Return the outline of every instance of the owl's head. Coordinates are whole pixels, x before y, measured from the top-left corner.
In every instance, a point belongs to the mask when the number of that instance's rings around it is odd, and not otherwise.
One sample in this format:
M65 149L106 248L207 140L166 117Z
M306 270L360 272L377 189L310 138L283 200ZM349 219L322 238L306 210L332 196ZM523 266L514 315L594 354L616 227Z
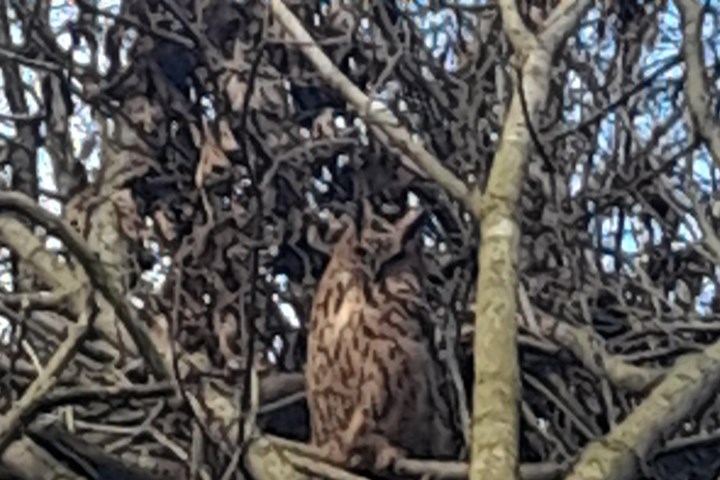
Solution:
M394 221L390 221L376 213L368 200L364 200L361 214L352 220L345 215L344 222L344 231L338 243L345 256L355 264L359 264L373 279L378 279L403 260L417 255L420 247L420 232L424 222L424 212L419 209L411 209Z

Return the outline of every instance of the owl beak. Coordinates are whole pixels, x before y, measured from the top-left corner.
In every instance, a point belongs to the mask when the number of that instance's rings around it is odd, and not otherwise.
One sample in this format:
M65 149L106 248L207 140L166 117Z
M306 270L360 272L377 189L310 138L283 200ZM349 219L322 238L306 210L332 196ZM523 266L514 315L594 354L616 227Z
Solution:
M376 262L371 261L370 264L364 263L359 263L359 267L363 274L369 279L376 282L379 278L379 269Z

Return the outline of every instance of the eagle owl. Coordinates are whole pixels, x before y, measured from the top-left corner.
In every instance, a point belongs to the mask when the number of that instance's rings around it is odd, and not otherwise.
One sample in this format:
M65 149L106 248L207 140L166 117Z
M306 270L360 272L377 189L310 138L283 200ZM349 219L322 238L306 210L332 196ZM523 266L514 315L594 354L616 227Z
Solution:
M447 399L442 393L439 367L423 329L427 313L424 296L420 238L421 212L413 209L392 223L375 214L367 200L364 204L361 228L346 216L340 217L344 229L335 245L329 262L317 288L312 309L306 370L312 442L323 450L331 461L353 468L385 470L399 457L428 458L452 458L459 447Z

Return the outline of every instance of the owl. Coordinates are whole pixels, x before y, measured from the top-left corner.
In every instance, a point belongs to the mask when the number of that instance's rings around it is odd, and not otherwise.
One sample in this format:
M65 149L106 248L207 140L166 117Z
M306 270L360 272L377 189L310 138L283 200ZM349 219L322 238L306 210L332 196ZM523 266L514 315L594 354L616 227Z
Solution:
M314 297L309 328L306 371L312 443L323 450L330 461L350 468L381 471L388 469L399 457L452 459L460 448L448 398L442 385L440 365L433 352L426 330L429 320L424 294L420 231L423 214L413 208L393 222L375 214L369 202L365 201L360 226L345 216L341 217L342 229Z

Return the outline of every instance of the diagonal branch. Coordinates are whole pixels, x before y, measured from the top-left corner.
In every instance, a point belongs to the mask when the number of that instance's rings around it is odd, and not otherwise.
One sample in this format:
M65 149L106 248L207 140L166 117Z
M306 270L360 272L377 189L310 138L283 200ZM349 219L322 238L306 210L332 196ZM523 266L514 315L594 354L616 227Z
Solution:
M444 166L418 141L414 140L408 130L402 126L398 118L383 103L369 98L340 71L325 54L295 16L285 5L282 0L271 0L271 7L274 17L291 36L308 59L314 64L322 78L332 87L336 89L342 94L352 107L370 126L381 134L381 140L385 141L389 146L397 148L406 155L426 174L438 183L452 196L459 200L471 211L475 213L470 192L464 183L453 173Z
M595 2L592 0L566 0L559 3L542 26L542 30L539 36L540 41L548 51L556 51L564 42L575 29L582 19L585 14L590 10Z
M716 342L700 353L685 356L678 360L662 382L652 391L645 401L634 410L623 422L613 428L607 435L590 443L566 480L630 480L636 477L640 459L644 458L655 440L663 433L669 431L685 418L699 408L715 394L720 384L720 342Z
M517 7L517 2L514 0L499 0L499 5L503 23L503 30L508 37L516 53L518 53L522 55L533 49L538 47L538 42L535 35L525 24Z
M33 441L27 435L22 438L12 443L5 449L0 458L3 464L15 477L27 480L47 479L78 480L88 480L74 472L68 467L55 459L52 454ZM0 475L4 472L0 471Z
M72 253L76 256L80 263L86 271L93 286L98 289L113 307L118 317L126 328L158 380L165 380L170 378L164 362L153 341L147 328L138 318L114 283L110 281L110 276L80 235L58 217L45 210L25 195L15 192L0 192L0 208L18 212L30 218L44 227L47 231L61 239Z
M520 284L518 292L518 297L522 312L518 317L519 325L532 334L551 341L557 345L568 350L590 371L599 377L607 377L610 382L619 387L636 392L646 392L663 378L665 369L640 367L624 361L620 356L609 354L605 344L605 340L590 327L581 327L543 313L536 313L531 304L524 286Z
M45 368L25 391L23 395L0 420L0 453L4 450L9 444L25 419L37 408L44 397L56 384L60 376L60 372L71 361L86 335L94 314L91 307L87 307L80 317L77 323L70 325L67 330L67 335L65 339L59 346Z
M700 137L705 143L716 165L720 167L720 121L715 117L711 107L710 94L712 87L708 81L703 60L702 30L703 16L703 7L695 0L675 0L682 17L683 41L682 49L686 67L685 81L686 85L685 92L693 123Z

